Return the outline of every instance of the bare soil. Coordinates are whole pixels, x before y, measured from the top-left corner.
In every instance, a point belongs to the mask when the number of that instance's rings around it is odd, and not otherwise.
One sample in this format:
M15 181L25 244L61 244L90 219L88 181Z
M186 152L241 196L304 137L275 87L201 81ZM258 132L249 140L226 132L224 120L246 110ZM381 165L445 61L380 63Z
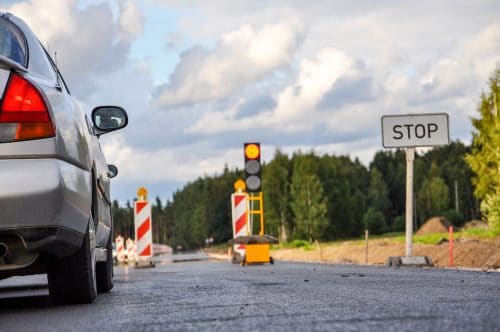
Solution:
M369 240L368 247L368 259L366 263L365 258L365 246L364 241L347 241L342 243L326 244L315 244L312 250L306 250L302 248L273 250L271 253L274 259L282 260L315 262L334 263L375 264L379 265L386 264L388 256L405 256L405 243L397 243L392 239L388 238L382 239ZM487 240L460 238L453 242L453 247L454 267L493 269L500 269L500 237ZM419 244L413 244L413 256L429 256L437 267L449 267L449 243L445 242L437 245Z
M450 228L451 224L446 218L442 217L433 217L425 222L417 231L415 234L418 235L430 234L435 233L445 233L449 231L449 226Z

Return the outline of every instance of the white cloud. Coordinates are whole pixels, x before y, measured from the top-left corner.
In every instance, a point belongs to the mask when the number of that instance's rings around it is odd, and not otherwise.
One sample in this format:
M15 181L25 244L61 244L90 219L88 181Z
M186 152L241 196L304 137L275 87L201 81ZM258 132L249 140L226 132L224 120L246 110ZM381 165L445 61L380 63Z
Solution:
M328 48L321 50L313 59L306 59L302 61L297 81L293 85L286 88L278 97L278 105L269 121L274 125L278 125L282 128L295 129L302 129L304 124L315 119L314 114L316 106L339 78L349 76L355 74L355 68L354 61L342 51L332 48Z
M144 24L144 17L142 13L133 1L129 0L130 1L120 1L121 16L119 20L120 24L120 27L124 34L125 38L129 39L135 37L143 32Z
M323 122L324 115L315 110L317 105L338 79L356 75L355 61L341 51L331 48L325 48L309 59L304 59L300 65L300 71L295 81L276 96L277 104L275 108L269 112L260 113L250 119L240 120L235 120L236 110L243 102L241 98L224 111L205 113L188 131L207 134L213 134L230 131L235 131L252 128L261 127L276 131L276 133L300 131L305 129L309 129L319 122Z
M110 137L103 149L107 159L117 164L120 170L120 176L119 181L125 181L138 184L143 183L149 184L151 183L175 181L189 181L201 176L208 175L220 174L225 164L233 165L237 164L242 158L242 154L241 149L221 149L207 148L207 144L201 143L194 145L175 148L159 148L151 150L147 150L134 148L127 144L122 135L118 135ZM187 153L187 151L195 151L198 153Z
M223 34L219 39L213 50L208 51L200 47L194 47L182 53L180 62L171 76L169 84L162 88L158 100L158 104L163 107L187 105L226 97L261 79L281 66L289 65L303 37L304 27L299 21L291 20L286 22L268 24L258 30L247 24L240 27L236 30Z
M68 1L53 0L39 1L34 0L15 4L9 7L0 6L0 10L10 12L23 19L43 42L47 43L57 35L63 34L67 36L71 36L75 34L76 30L76 24L74 10L76 7L77 0L66 0Z
M142 31L141 13L131 1L120 3L119 17L115 20L110 5L105 3L94 4L80 9L76 0L61 1L57 0L31 0L0 9L10 12L24 20L41 40L42 44L48 47L50 52L58 51L58 64L70 88L81 98L92 94L95 90L95 83L105 78L107 74L121 69L127 59L131 43L136 35Z
M465 2L442 1L406 2L381 1L377 3L319 0L312 3L298 0L257 1L123 0L24 0L3 8L25 19L45 44L58 51L60 66L76 97L83 96L86 106L111 102L124 106L129 112L131 121L128 128L119 133L103 136L102 141L110 162L117 163L121 174L115 181L123 189L130 183L179 182L192 180L199 176L220 172L226 163L231 167L241 164L241 143L248 140L261 141L269 159L277 146L290 153L299 147L306 151L313 148L319 153L347 154L360 157L366 165L380 148L380 116L384 114L430 112L449 112L451 138L470 141L470 115L474 114L479 95L491 73L500 60L500 25L498 21L499 1ZM129 57L130 46L141 37L139 55L149 66L135 63ZM174 48L148 50L152 41L163 43L165 38L176 43ZM153 87L152 72L161 73L170 81L159 87ZM155 35L153 23L162 22L163 17L168 17L164 36ZM152 51L157 61L147 61ZM180 42L174 36L183 36ZM170 74L166 68L175 68Z

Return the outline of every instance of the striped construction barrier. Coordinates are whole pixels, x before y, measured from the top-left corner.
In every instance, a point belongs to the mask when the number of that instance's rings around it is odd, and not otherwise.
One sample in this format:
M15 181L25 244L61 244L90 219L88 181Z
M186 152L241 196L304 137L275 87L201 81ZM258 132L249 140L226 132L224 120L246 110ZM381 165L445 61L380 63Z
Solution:
M136 252L139 260L143 259L147 259L151 258L153 254L152 247L152 232L151 209L151 204L147 201L135 201L134 212L135 234L136 246L137 244Z
M116 257L117 261L121 263L125 262L126 257L125 252L124 239L123 237L119 235L116 239L115 241L116 245Z
M247 206L248 202L248 197L246 193L235 193L231 195L232 217L233 234L233 238L240 236L247 236L248 234L247 226L248 214L248 210ZM241 257L245 256L245 244L234 244L234 253L238 253Z

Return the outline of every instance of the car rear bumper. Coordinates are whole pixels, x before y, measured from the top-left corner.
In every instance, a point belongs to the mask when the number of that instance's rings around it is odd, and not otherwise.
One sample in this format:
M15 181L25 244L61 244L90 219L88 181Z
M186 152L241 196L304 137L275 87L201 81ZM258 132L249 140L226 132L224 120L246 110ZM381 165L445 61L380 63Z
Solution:
M21 237L27 250L33 252L46 252L61 257L69 255L76 251L81 246L91 213L91 180L90 172L58 159L52 158L45 159L18 159L0 160L0 240L9 234L15 234Z

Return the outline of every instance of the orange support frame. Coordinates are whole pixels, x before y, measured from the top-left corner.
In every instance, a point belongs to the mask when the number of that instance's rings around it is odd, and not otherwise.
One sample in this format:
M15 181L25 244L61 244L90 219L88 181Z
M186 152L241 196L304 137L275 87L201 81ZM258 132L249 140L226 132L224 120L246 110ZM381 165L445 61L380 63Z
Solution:
M260 226L259 235L264 235L264 215L263 200L263 196L262 192L260 192L256 195L249 193L248 198L250 203L250 208L248 212L250 216L257 215L259 216L260 222ZM254 210L254 204L251 203L256 202L257 202L258 208Z

